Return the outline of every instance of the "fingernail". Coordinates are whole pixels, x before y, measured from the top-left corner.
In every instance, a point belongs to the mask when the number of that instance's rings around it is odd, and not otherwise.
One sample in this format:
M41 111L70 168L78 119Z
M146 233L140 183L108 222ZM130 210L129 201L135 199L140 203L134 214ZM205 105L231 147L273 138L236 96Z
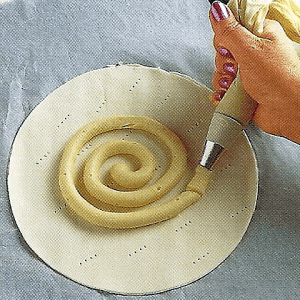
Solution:
M217 48L216 51L221 55L227 57L233 58L232 54L230 53L228 49L221 47L219 48Z
M220 87L226 89L229 87L230 83L228 79L224 77L220 79L219 82Z
M216 21L219 21L217 22L227 19L229 16L229 11L226 7L222 2L217 1L212 3L212 7L211 10L212 14Z
M225 93L225 91L224 90L220 90L213 93L213 103L218 104L216 103L220 102L223 97Z
M230 75L235 75L237 71L236 70L236 66L235 68L234 64L230 63L225 63L223 66L223 68L224 72L225 72Z

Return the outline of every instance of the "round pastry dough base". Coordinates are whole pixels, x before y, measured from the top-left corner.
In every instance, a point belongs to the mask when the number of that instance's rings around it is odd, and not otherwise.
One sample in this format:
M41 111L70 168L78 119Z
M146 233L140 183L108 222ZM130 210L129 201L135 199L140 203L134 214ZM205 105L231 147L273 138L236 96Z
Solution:
M109 67L84 74L68 82L49 95L28 117L20 129L15 139L10 160L8 183L11 204L14 216L24 238L33 251L47 264L62 274L81 284L94 288L122 294L150 294L185 285L198 279L214 269L230 254L240 241L247 228L255 208L257 194L258 178L255 157L246 136L242 133L237 138L237 143L234 149L229 149L216 166L207 192L200 200L173 219L158 224L132 230L116 230L94 227L72 214L61 197L58 184L58 167L62 151L69 138L80 128L87 123L102 117L122 115L145 115L157 120L167 126L180 137L188 152L189 171L176 188L163 198L167 199L183 191L198 163L213 110L210 104L211 91L188 77L173 73L168 73L159 69L132 65L122 65ZM83 160L97 142L112 138L135 139L141 141L155 152L160 147L139 132L114 132L88 144L82 150L79 160ZM158 152L158 176L166 167L166 157Z

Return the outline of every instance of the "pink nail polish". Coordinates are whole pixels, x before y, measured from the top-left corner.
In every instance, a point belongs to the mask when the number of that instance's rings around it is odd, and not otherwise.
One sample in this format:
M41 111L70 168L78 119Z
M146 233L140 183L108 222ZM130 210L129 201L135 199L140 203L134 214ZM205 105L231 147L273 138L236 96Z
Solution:
M223 66L223 68L224 72L225 72L230 75L235 75L236 73L236 67L231 63L225 63Z
M220 102L223 97L225 93L225 92L224 90L220 90L215 92L214 91L213 98L214 96L214 101L216 102Z
M226 7L222 2L216 1L217 2L213 2L212 5L211 12L216 21L219 21L217 22L227 19L229 16L229 11Z
M228 79L224 77L220 79L219 82L220 87L226 89L229 87L230 83Z
M219 48L217 48L216 51L221 55L225 57L228 57L233 58L232 54L230 53L228 49L221 47Z

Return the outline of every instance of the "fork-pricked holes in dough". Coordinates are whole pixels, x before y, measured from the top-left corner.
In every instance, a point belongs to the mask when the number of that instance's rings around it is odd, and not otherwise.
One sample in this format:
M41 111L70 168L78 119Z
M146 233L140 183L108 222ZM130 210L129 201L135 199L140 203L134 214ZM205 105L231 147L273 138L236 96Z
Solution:
M128 257L131 258L135 255L137 255L137 254L142 252L148 249L146 245L144 245L140 247L129 253L128 252Z
M204 252L204 253L198 256L197 259L192 262L194 265L202 261L206 258L208 258L206 257L210 255L210 253L208 252Z
M47 159L51 153L49 152L51 151L48 151L40 157L35 163L37 165L41 164L41 163Z
M229 163L221 169L220 172L222 172L230 168L231 167L233 166Z
M248 206L244 206L243 208L237 211L230 216L230 218L233 218L239 215L240 214L241 214L247 210L248 209L250 208Z
M187 228L192 224L192 221L190 220L186 222L182 225L175 229L175 233L176 231L177 233Z
M137 79L137 81L133 84L129 90L129 92L132 92L134 88L138 85L141 79L139 79L141 78Z
M37 165L39 165L49 157L51 153L49 152L51 151L48 151L46 152L42 155L38 159L35 163ZM71 116L70 112L69 114L68 114L61 120L57 126L57 128L59 128L64 124L67 122L67 121Z
M67 207L67 205L65 202L64 204L60 206L56 209L54 211L55 214L59 213L61 211Z
M201 125L200 121L195 121L192 126L188 129L187 128L187 133L191 133L195 130L199 129L201 126Z
M95 255L92 255L88 257L86 257L83 261L79 262L79 266L83 266L83 265L88 263L97 258L98 257L97 254L93 254Z
M69 114L67 114L60 122L58 126L57 124L57 128L59 128L69 119L71 115Z
M77 157L78 156L84 153L92 148L93 145L90 141L89 143L85 144L83 148L77 153Z
M126 132L124 129L124 133L125 135L121 138L123 141L130 137L130 136L133 132L132 129L130 129Z
M96 112L97 113L99 113L101 109L105 106L106 102L106 100L104 99L101 104L97 107Z
M164 104L170 99L170 97L168 94L157 106L157 108L159 108Z

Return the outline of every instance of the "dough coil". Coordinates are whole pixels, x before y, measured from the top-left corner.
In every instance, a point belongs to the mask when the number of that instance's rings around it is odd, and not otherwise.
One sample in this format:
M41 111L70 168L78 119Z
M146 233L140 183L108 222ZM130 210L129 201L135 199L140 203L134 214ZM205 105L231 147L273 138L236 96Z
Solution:
M186 172L187 164L187 158L185 150L179 138L171 131L160 123L148 117L133 116L127 117L112 117L100 119L86 125L71 138L64 150L60 165L59 178L59 183L62 195L66 202L76 214L93 224L104 227L115 228L135 228L160 222L175 217L180 212L199 199L204 192L210 177L210 172L204 168L197 168L195 176L187 186L185 191L176 197L156 206L147 206L160 198L170 191L180 180ZM134 141L112 140L96 148L87 159L85 166L83 178L86 190L95 198L109 205L126 208L141 207L141 209L127 212L117 212L101 210L87 201L76 188L76 181L74 171L74 167L78 153L84 145L97 135L116 130L121 130L125 128L146 131L155 139L159 139L166 147L171 158L171 162L166 172L153 184L147 185L155 172L156 160L152 153L143 145ZM128 165L119 163L112 166L109 172L115 182L125 189L121 190L114 190L101 181L98 174L101 167L108 158L119 154L132 155L139 161L139 168L132 171Z

